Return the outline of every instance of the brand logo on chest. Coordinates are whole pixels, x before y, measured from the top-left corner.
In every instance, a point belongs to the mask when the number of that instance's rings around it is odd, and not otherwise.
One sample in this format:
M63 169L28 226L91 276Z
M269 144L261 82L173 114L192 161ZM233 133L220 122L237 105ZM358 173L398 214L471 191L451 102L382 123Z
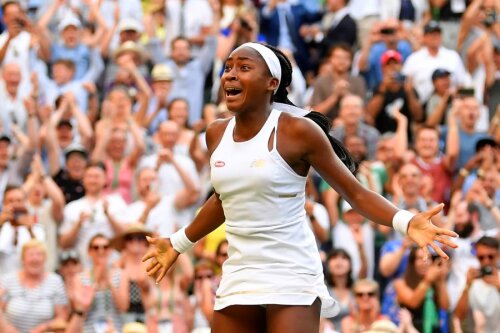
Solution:
M225 162L223 161L219 161L221 160L217 161L214 163L214 167L219 168L223 167L225 166Z

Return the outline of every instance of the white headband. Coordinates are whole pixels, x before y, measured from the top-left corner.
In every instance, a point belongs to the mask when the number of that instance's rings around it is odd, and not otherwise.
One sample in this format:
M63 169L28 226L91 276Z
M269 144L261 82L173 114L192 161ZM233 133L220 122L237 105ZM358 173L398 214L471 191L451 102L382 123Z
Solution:
M281 68L279 60L275 53L272 50L261 44L250 42L243 44L237 48L232 52L234 52L244 47L249 47L257 51L261 55L269 69L270 72L273 77L278 79L278 87L281 80ZM277 87L274 92L276 93Z

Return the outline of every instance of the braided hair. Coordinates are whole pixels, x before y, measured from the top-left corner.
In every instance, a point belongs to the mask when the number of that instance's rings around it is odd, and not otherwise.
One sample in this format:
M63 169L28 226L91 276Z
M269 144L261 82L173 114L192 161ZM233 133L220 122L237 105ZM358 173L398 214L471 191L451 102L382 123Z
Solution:
M336 154L348 169L353 173L357 170L357 165L350 154L340 141L331 136L329 132L330 132L332 125L331 121L324 115L316 111L312 111L305 115L305 117L310 119L316 123L323 130ZM279 59L281 70L281 80L278 88L273 97L273 102L281 103L295 106L288 98L288 94L287 87L292 83L292 65L290 61L282 51L268 44L262 44L272 50Z

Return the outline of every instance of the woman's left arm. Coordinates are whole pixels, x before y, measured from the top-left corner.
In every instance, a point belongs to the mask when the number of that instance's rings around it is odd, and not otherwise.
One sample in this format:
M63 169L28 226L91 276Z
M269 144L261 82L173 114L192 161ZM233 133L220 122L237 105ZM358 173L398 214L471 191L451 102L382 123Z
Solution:
M308 163L343 197L350 203L352 207L368 219L379 224L392 227L394 215L400 210L382 196L363 187L347 168L343 164L334 152L328 139L319 126L310 120L303 118L294 118L286 130L287 140L291 140L291 144L296 145L296 150L290 154L300 155L299 159ZM454 232L434 226L430 221L431 217L439 213L443 206L439 205L432 209L418 214L412 217L407 229L408 234L424 251L428 255L427 245L431 247L444 258L449 258L433 241L437 241L451 247L457 246L444 236L457 236Z
M112 271L111 277L109 282L109 286L111 291L112 297L117 308L120 312L124 312L128 309L130 304L129 291L129 280L128 276L125 271L118 269ZM119 276L119 282L117 286L115 286L115 276L117 273Z

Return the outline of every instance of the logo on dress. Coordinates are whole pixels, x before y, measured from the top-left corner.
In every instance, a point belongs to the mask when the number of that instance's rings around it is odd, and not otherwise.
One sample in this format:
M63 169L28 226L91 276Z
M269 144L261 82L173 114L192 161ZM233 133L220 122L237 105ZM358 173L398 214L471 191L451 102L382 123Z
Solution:
M223 167L225 166L225 162L223 161L216 161L214 165L214 166L220 168L218 167Z
M259 160L255 160L251 163L250 167L253 168L263 168L266 164L266 160L264 159L257 159Z

